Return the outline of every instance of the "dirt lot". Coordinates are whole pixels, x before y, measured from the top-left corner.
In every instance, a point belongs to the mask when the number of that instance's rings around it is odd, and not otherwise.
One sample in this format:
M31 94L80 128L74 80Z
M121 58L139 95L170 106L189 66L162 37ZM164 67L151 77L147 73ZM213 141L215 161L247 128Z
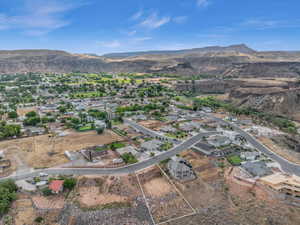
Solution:
M86 208L101 207L110 204L122 203L130 205L137 196L141 194L136 183L136 178L133 176L129 176L115 177L113 176L109 177L91 176L87 176L89 177L84 177L80 179L77 191L78 191L78 201L81 207Z
M148 121L143 121L139 122L139 124L148 128L152 129L160 127L164 125L164 123L160 121L154 120L146 120Z
M35 107L26 107L24 108L18 108L17 110L17 114L20 116L25 116L28 112L35 111L38 109Z
M277 145L269 138L265 137L258 137L259 140L270 149L274 152L287 159L292 162L300 164L300 154L294 151L290 151Z
M65 200L63 195L55 195L47 197L42 196L38 195L34 196L33 195L32 199L34 206L39 209L62 209L65 203Z
M192 210L164 175L162 175L160 170L158 167L154 167L152 170L148 170L145 172L139 173L139 177L141 181L143 190L144 190L152 214L154 219L157 223L166 221L170 219L185 215L193 212Z
M173 181L186 198L195 209L199 209L208 207L210 205L214 205L218 201L222 201L222 195L217 191L213 188L212 181L219 185L219 180L221 177L220 170L213 165L207 157L199 155L199 154L192 151L182 153L182 157L191 163L196 174L197 178L194 180L188 182L182 183L178 181L173 179Z
M253 191L252 185L244 185L231 179L224 179L224 175L228 170L220 171L215 176L215 167L208 164L209 160L204 156L190 152L187 152L183 154L192 164L198 176L196 180L185 183L176 183L177 186L192 205L194 207L196 207L198 213L196 215L180 219L166 224L171 225L208 225L212 224L225 225L238 225L242 224L253 225L295 225L299 224L300 218L299 216L300 208L290 206L279 201L271 195L268 191L260 187Z
M50 167L66 163L68 160L64 155L64 151L74 151L93 146L98 145L108 144L115 141L122 141L123 138L110 131L106 131L103 135L99 135L94 131L84 132L80 132L70 131L70 134L64 137L56 137L54 140L47 135L44 135L33 137L24 138L0 142L0 149L7 149L6 153L14 155L17 154L19 159L24 161L18 164L25 164L30 167L37 168Z
M85 224L86 225L118 225L122 224L143 225L150 225L150 218L135 175L129 175L127 176L86 176L79 178L78 184L74 196L61 212L60 220L60 224L79 225Z

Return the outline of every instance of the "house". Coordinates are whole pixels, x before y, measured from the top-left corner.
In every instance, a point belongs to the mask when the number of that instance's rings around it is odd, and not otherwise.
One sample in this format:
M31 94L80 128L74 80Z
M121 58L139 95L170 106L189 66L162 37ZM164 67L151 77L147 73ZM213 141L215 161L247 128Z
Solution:
M45 133L45 128L43 127L27 127L26 129L26 133L28 136L37 135L41 135Z
M101 120L95 120L94 123L96 128L104 128L102 129L106 128L106 125L105 121Z
M49 188L53 194L57 194L63 191L63 185L64 181L62 180L54 180L50 182L49 187Z
M125 153L130 153L135 156L136 156L138 152L137 151L133 146L125 146L127 147L120 148L116 150L120 155L123 155Z
M4 151L0 151L0 159L3 159L5 156Z
M172 157L167 166L170 174L171 174L171 176L178 180L185 181L192 180L196 178L195 174L192 168L192 165L182 158L180 157L175 156L173 157Z
M209 107L202 107L202 109L201 110L206 113L212 113L213 110Z
M240 157L245 160L252 161L256 160L260 155L260 153L255 151L253 152L242 152L240 153Z
M232 143L229 137L221 135L215 135L208 137L207 140L209 144L215 147L219 147L228 145Z
M165 126L161 128L160 131L168 133L175 133L177 131L176 128L175 128L171 126Z
M102 159L100 158L108 154L108 151L106 150L99 150L101 151L94 149L84 149L79 152L84 156L84 158L87 160L91 162L98 162Z
M9 168L11 165L11 161L9 160L0 160L0 173L3 173L5 169Z
M276 173L259 179L263 184L267 185L273 189L279 192L281 192L287 195L292 195L292 196L300 198L300 177L295 175L289 175L281 173Z
M200 123L192 122L187 122L179 124L179 128L184 131L189 132L190 132L196 129L200 129L201 128L201 124Z
M163 142L160 141L156 139L155 139L148 141L141 144L141 147L142 151L158 151L163 143Z
M208 156L214 155L214 154L216 150L214 146L201 142L199 142L195 145L194 145L193 149L195 149L205 154L206 155L210 155Z
M272 170L271 169L267 167L266 163L262 161L256 161L252 162L249 161L242 163L241 167L245 169L248 173L255 177L261 177L266 176L272 174Z
M137 121L147 120L147 117L145 115L141 114L139 115L135 115L131 118Z

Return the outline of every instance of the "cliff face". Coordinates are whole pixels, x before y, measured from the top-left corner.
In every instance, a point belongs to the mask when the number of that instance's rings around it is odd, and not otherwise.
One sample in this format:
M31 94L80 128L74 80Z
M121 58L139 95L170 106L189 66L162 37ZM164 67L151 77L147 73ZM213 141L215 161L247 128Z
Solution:
M263 111L280 115L292 117L295 119L300 120L300 90L299 83L293 80L261 79L235 79L229 80L207 79L209 80L204 80L189 82L183 82L177 83L176 90L187 91L195 90L193 91L206 94L221 93L225 93L229 95L228 100L237 106L254 108Z
M130 53L117 54L118 57L108 57L92 55L87 55L71 54L63 51L35 50L0 51L0 73L48 72L61 72L65 73L70 72L110 72L114 73L121 72L154 73L166 73L184 75L204 74L225 77L300 77L300 53L278 52L257 52L243 45L235 45L237 46L221 47L216 46L198 49L160 52Z
M237 105L246 107L248 106L260 110L284 116L289 116L298 119L298 112L300 112L300 89L288 89L288 90L277 87L278 88L264 88L238 89L231 91L230 95L230 99Z

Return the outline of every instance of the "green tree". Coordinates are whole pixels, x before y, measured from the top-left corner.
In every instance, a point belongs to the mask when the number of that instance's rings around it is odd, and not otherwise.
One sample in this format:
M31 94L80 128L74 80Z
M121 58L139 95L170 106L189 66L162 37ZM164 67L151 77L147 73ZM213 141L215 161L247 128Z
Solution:
M12 111L8 113L8 118L12 119L16 119L18 116L17 112L16 111Z
M67 178L65 179L63 184L64 188L71 190L76 186L77 180L74 178Z

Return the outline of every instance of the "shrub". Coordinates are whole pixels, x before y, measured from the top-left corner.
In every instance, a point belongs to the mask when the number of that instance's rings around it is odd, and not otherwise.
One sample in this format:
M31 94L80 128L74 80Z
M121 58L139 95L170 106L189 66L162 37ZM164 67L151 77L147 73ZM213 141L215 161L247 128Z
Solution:
M67 178L65 179L63 184L64 188L71 190L75 187L77 182L75 178Z
M52 195L52 191L47 187L45 188L44 189L43 187L42 192L44 196L48 196Z

